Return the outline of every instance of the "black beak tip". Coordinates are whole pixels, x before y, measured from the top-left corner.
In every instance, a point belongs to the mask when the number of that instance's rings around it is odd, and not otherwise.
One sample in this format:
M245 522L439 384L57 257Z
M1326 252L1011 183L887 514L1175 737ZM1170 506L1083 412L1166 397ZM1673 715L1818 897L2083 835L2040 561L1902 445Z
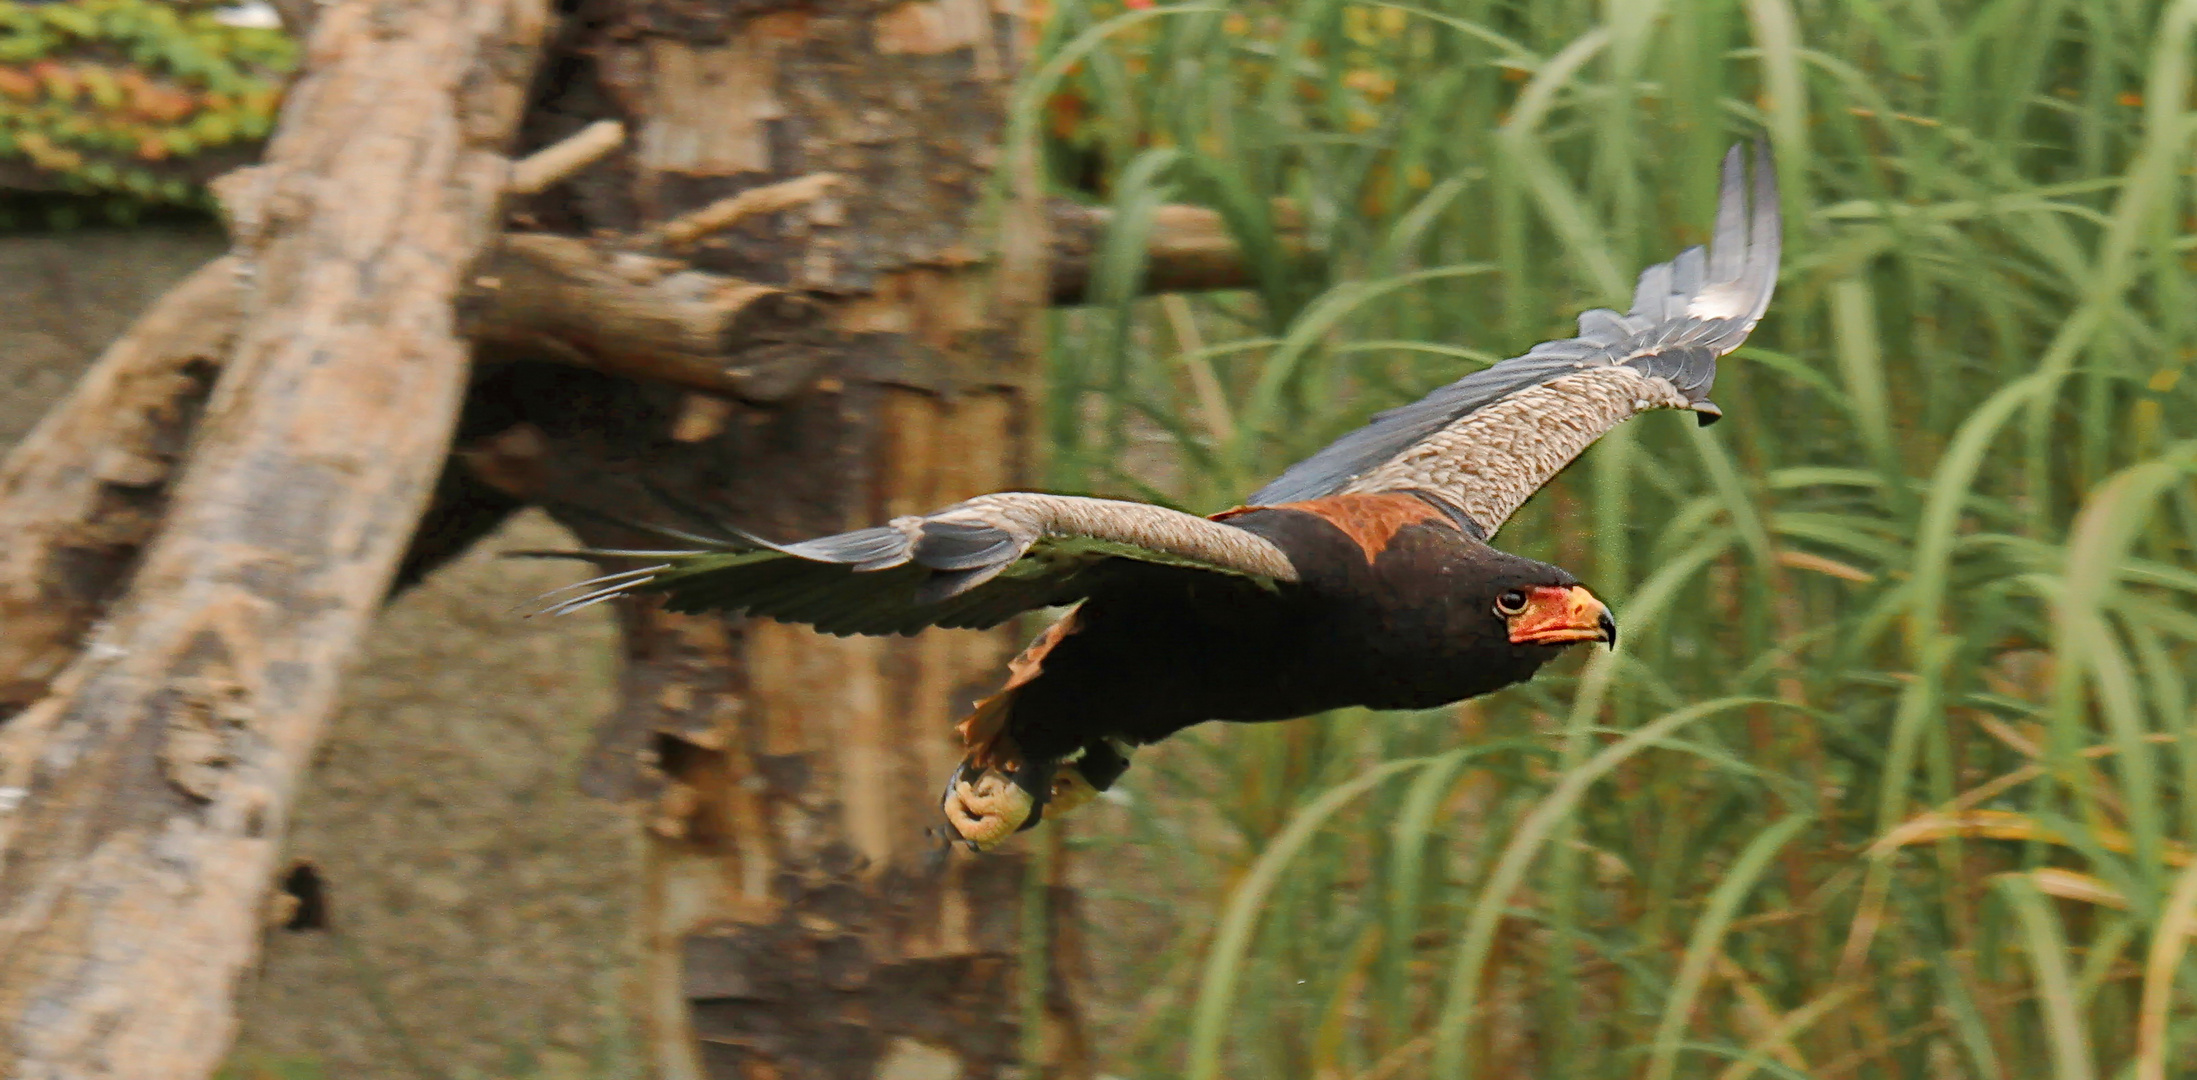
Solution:
M1619 633L1613 615L1606 610L1599 616L1599 626L1603 633L1606 647L1614 651Z

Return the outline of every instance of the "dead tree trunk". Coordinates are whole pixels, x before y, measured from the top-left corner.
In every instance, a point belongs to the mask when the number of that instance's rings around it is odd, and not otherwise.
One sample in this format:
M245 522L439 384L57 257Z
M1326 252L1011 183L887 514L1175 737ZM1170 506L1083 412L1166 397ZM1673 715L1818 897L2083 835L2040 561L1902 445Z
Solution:
M677 376L637 383L515 357L476 396L498 406L464 451L475 472L520 498L541 499L588 541L619 547L664 541L606 524L601 515L694 528L650 487L772 537L843 530L1027 482L1035 323L1048 301L1044 212L1029 168L1000 167L1010 78L1029 28L983 0L827 1L794 9L732 4L705 17L650 3L622 3L569 44L567 77L535 112L538 142L611 118L635 132L627 151L518 209L542 228L583 236L614 228L634 254L601 253L594 266L663 281L700 272L805 298L754 325L718 387ZM626 609L625 707L606 727L589 786L642 807L651 834L644 1020L663 1077L1001 1076L1023 1062L1026 1041L1046 1045L1035 1066L1076 1076L1082 1056L1063 985L1048 986L1042 1038L1025 1033L1017 983L1024 858L943 859L927 832L943 780L960 756L952 721L997 680L1012 642L995 633L936 632L914 640L834 639L782 625ZM638 371L632 350L582 342L577 363L603 371ZM984 194L1004 170L1007 193L987 218Z
M465 384L465 348L455 335L449 297L492 231L508 164L500 152L518 116L546 13L536 0L359 2L330 5L311 43L313 70L294 88L285 125L250 185L256 227L240 238L232 271L250 276L230 356L171 493L157 438L116 450L89 478L38 457L59 444L35 439L0 481L17 518L30 497L58 495L50 522L115 522L133 498L163 522L86 648L58 672L49 646L1 682L42 694L0 728L0 1075L23 1078L188 1077L210 1073L229 1041L233 982L256 950L260 907L294 784L333 699L340 667L381 598L443 457ZM111 551L123 559L61 564L92 579L79 594L93 608L114 594L142 534L29 537L41 551ZM200 392L187 362L140 400L152 435ZM79 607L34 630L50 647L84 618ZM172 342L124 345L175 357ZM203 276L190 289L218 292Z

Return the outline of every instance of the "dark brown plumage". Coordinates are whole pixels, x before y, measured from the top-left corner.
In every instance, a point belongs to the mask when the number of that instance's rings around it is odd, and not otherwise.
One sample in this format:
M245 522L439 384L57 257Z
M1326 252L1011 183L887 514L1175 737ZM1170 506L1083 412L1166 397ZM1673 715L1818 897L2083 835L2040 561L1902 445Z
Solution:
M556 611L635 592L660 592L674 611L727 610L807 624L833 634L915 633L928 626L992 627L1025 610L1076 604L1011 665L1009 681L959 725L968 756L949 782L943 806L951 826L970 846L986 847L1113 784L1133 749L1205 720L1273 721L1344 706L1424 709L1523 682L1571 643L1616 640L1609 611L1562 569L1499 551L1487 543L1514 509L1605 430L1648 408L1693 409L1705 424L1721 414L1708 400L1717 357L1738 346L1763 313L1775 284L1779 245L1777 201L1767 154L1758 152L1751 195L1737 148L1726 160L1712 250L1692 249L1643 273L1631 313L1586 312L1578 338L1544 344L1384 414L1287 471L1239 508L1206 519L1141 503L1022 493L998 493L875 527L783 546L737 533L715 550L683 553L600 580Z
M1006 826L1015 809L993 806L1017 792L976 782L981 770L997 770L1021 789L1081 794L1110 786L1131 750L1206 720L1272 721L1351 705L1385 709L1425 708L1472 697L1523 681L1572 642L1615 639L1615 625L1606 609L1559 568L1495 550L1418 495L1398 494L1331 496L1283 506L1232 511L1221 519L1271 541L1302 572L1299 581L1269 586L1179 567L1146 567L1118 574L1096 589L1024 654L1007 689L980 707L963 730L971 761L947 792L947 813L964 836ZM1498 609L1505 594L1516 594L1516 615ZM1012 824L1025 828L1044 810L1040 798L1031 817Z

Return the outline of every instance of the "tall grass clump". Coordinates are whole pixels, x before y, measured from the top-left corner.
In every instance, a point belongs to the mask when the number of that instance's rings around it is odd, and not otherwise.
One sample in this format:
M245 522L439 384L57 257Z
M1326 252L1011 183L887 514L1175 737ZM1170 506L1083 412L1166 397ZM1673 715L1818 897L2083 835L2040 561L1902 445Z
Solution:
M1585 306L1624 306L1636 269L1704 238L1724 147L1759 136L1775 149L1788 222L1782 291L1750 345L1721 364L1718 427L1656 413L1605 438L1507 525L1504 546L1575 570L1617 611L1625 641L1485 701L1421 716L1352 714L1191 734L1141 755L1125 800L1077 826L1108 1071L1135 1077L2159 1078L2197 1070L2197 452L2197 0L1420 0L1241 0L1118 7L1110 0L1058 0L1016 119L1057 182L1116 209L1084 306L1058 319L1048 420L1053 484L1219 510L1370 413L1554 336ZM1254 261L1256 290L1139 299L1145 230L1168 201L1212 206Z

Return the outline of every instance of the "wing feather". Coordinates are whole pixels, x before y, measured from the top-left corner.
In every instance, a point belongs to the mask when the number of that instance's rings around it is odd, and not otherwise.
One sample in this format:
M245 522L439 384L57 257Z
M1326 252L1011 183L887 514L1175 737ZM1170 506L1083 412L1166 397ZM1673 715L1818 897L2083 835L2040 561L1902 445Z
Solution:
M1378 414L1369 423L1295 465L1246 500L1249 505L1275 505L1341 493L1416 490L1442 498L1464 511L1491 537L1514 509L1603 432L1640 411L1657 408L1693 409L1705 425L1722 414L1708 398L1718 357L1740 346L1765 311L1775 287L1781 242L1777 187L1768 150L1757 145L1751 200L1743 155L1736 145L1724 159L1716 221L1709 250L1696 247L1642 272L1629 313L1597 309L1580 314L1578 337L1543 344L1436 390L1419 401Z
M1671 263L1652 265L1639 276L1630 317L1639 319L1654 327L1663 324L1670 316L1671 289L1673 278Z
M1685 250L1671 262L1672 272L1671 288L1673 292L1690 296L1698 293L1707 281L1704 251L1697 246Z
M998 625L1022 611L1068 603L1086 596L1095 582L1125 566L1186 568L1262 585L1296 580L1296 568L1271 541L1235 526L1143 503L1026 493L1002 493L975 498L927 515L902 517L887 524L784 545L738 532L702 551L650 554L651 565L580 583L581 596L548 607L563 612L626 594L663 593L669 609L682 612L729 611L799 623L833 634L912 634L930 626L980 628Z

